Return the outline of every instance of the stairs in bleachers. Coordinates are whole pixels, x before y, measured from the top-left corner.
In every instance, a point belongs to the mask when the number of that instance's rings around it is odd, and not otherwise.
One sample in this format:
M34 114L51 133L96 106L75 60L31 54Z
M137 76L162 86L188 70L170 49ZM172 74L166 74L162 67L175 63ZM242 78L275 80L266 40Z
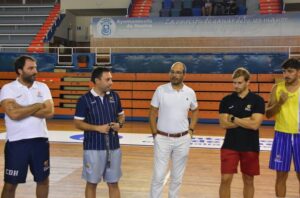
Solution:
M27 47L27 52L37 52L41 53L44 52L44 40L46 39L49 32L49 31L53 31L52 28L58 20L58 19L60 16L60 4L55 4L53 8L50 12L48 16L44 22L42 26L31 42L28 48Z
M41 27L43 26L45 21L50 21L51 17L53 18L53 10L57 11L57 6L54 6L54 4L14 4L6 5L0 4L0 52L25 52L32 42L33 40L37 40L36 35L39 33L43 32ZM39 34L39 38L42 36Z
M130 15L130 17L149 17L150 15L151 8L152 6L152 0L135 0L133 3Z
M260 0L259 2L260 10L260 14L281 14L282 12L282 1L280 0Z

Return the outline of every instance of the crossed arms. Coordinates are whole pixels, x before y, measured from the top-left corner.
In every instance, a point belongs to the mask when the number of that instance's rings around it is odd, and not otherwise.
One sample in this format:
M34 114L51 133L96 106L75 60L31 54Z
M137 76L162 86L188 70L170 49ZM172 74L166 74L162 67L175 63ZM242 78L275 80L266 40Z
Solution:
M259 113L253 113L250 117L242 118L235 117L234 122L231 122L231 117L234 116L226 113L223 113L219 115L220 126L223 128L228 129L232 128L241 127L248 129L257 130L261 124L263 120L263 114Z
M19 104L13 99L6 99L1 102L1 106L2 106L6 114L13 120L21 120L30 116L33 116L39 118L51 118L54 114L54 110L53 99L44 101L46 102L40 103L35 103L27 106L23 106Z

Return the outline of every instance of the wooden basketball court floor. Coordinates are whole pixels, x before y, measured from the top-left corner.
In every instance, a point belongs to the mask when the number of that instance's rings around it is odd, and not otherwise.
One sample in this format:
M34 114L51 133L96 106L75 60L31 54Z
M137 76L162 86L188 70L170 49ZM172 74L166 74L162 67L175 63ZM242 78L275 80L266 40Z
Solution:
M77 143L51 143L51 148L50 152L51 158L51 164L50 189L49 198L80 198L84 197L85 182L81 179L82 161L82 145ZM189 158L180 193L180 198L217 198L220 179L220 170L219 149L191 148ZM130 146L122 145L123 158L122 165L123 175L119 184L122 198L144 198L148 197L149 189L152 175L153 149L151 146ZM275 198L274 190L275 176L275 172L268 169L268 163L270 152L263 151L260 155L261 176L255 177L255 197L260 198ZM196 128L196 135L220 136L224 136L224 130L217 125L213 124L198 124ZM18 198L30 198L35 197L35 184L32 180L31 174L28 175L26 184L19 185L16 196ZM127 122L120 132L141 133L150 133L149 124L146 122ZM295 198L299 197L299 185L292 167L287 184L287 198ZM48 130L64 130L75 131L72 120L48 120ZM238 198L242 197L242 190L243 186L240 172L234 176L231 188L232 198ZM4 157L3 153L4 147L4 141L0 141L0 187L2 190L3 182L3 175ZM273 138L273 126L263 126L260 130L260 136L264 138ZM97 197L108 198L108 191L106 185L102 183L98 185ZM166 178L166 183L164 188L163 197L167 197L168 178ZM0 118L0 132L5 131L3 120Z

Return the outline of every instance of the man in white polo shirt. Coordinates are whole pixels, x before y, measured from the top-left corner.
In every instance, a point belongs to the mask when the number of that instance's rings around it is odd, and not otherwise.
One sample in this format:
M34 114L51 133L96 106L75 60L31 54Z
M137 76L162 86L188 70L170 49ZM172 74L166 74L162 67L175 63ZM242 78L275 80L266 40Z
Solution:
M48 198L50 165L49 158L49 146L47 130L45 119L53 116L54 110L52 97L49 89L46 84L35 81L37 70L36 60L29 56L20 56L15 62L15 70L18 76L16 80L3 86L0 93L0 103L5 112L5 122L7 134L7 141L5 147L5 162L4 179L5 183L3 187L1 198L15 197L15 192L18 184L26 182L27 171L29 166L35 182L37 182L36 192L36 196L40 198Z
M158 198L162 197L163 186L170 158L172 160L171 173L169 192L169 198L177 198L179 190L182 180L188 156L191 139L196 124L198 119L198 106L195 92L184 84L183 81L186 71L186 67L182 62L177 62L172 65L169 74L171 82L160 86L156 89L151 102L150 113L150 125L154 140L154 164L153 175L150 194L150 198ZM188 116L189 109L191 112L191 120L189 123ZM156 123L157 116L158 118Z

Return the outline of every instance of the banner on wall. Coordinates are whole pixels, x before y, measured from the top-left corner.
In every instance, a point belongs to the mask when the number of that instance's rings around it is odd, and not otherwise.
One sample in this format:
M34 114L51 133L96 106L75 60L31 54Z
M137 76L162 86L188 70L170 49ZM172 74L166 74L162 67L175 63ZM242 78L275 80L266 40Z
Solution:
M161 17L139 18L113 17L92 17L92 24L91 33L94 38L146 38L169 37L235 37L233 36L242 37L269 36L300 36L300 13L289 13L287 14L265 15L244 15L230 16L186 17Z
M137 53L112 53L112 58L113 72L143 73L168 73L171 65L179 60L187 65L187 73L231 73L238 67L242 66L248 69L252 73L281 73L282 71L281 67L282 62L288 58L288 54L284 53L177 53Z
M15 60L19 57L23 55L29 55L36 59L37 60L38 70L38 71L43 72L53 72L54 70L55 65L57 65L57 54L55 53L40 53L42 54L36 53L27 54L29 53L8 52L2 52L4 53L0 53L0 61L1 65L0 68L0 72L10 72L15 71L14 64Z

